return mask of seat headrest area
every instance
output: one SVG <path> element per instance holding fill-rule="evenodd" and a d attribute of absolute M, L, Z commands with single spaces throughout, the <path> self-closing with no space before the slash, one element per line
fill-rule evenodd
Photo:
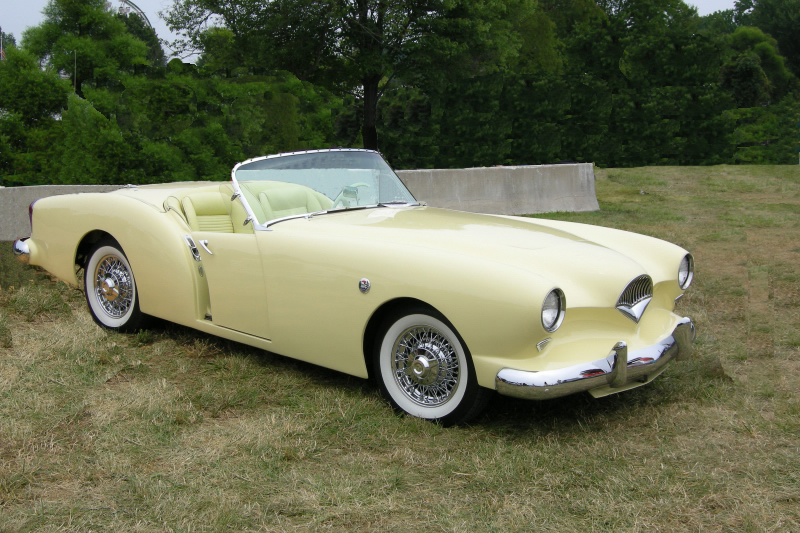
<path fill-rule="evenodd" d="M 230 198 L 226 198 L 221 192 L 199 192 L 184 197 L 181 204 L 190 228 L 194 231 L 204 231 L 226 233 L 233 233 L 234 229 L 231 217 L 231 205 Z"/>

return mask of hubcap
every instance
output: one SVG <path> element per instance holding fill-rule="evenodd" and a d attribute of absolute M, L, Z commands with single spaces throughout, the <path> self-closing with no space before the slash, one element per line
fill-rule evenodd
<path fill-rule="evenodd" d="M 395 343 L 393 353 L 394 375 L 396 383 L 405 395 L 414 402 L 427 407 L 434 407 L 444 404 L 450 399 L 458 384 L 460 372 L 458 357 L 449 340 L 437 329 L 426 326 L 416 326 L 403 331 Z"/>
<path fill-rule="evenodd" d="M 119 292 L 116 287 L 116 284 L 113 279 L 109 278 L 104 280 L 100 287 L 101 292 L 103 296 L 107 301 L 112 302 L 119 297 Z"/>
<path fill-rule="evenodd" d="M 117 257 L 113 255 L 106 255 L 99 261 L 94 274 L 96 299 L 103 311 L 112 318 L 120 318 L 130 311 L 133 303 L 133 279 L 130 272 L 124 263 Z"/>

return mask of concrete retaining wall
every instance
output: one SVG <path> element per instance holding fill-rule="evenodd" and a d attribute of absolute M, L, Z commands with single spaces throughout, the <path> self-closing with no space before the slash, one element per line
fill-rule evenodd
<path fill-rule="evenodd" d="M 424 201 L 431 206 L 474 212 L 511 215 L 561 211 L 593 211 L 599 209 L 595 193 L 595 182 L 592 164 L 564 164 L 554 165 L 457 169 L 397 171 L 398 175 L 419 201 Z M 0 188 L 0 240 L 6 241 L 29 235 L 28 205 L 36 199 L 51 196 L 83 192 L 107 192 L 121 187 L 106 185 L 84 185 L 70 186 L 53 185 L 45 186 Z"/>
<path fill-rule="evenodd" d="M 514 215 L 561 211 L 583 212 L 599 210 L 595 189 L 595 180 L 592 163 L 553 165 L 456 169 L 399 171 L 397 173 L 416 198 L 432 206 L 481 213 Z"/>
<path fill-rule="evenodd" d="M 104 192 L 119 189 L 119 185 L 114 186 L 106 185 L 46 185 L 42 186 L 16 187 L 0 188 L 0 241 L 7 241 L 30 235 L 31 231 L 28 213 L 28 206 L 37 199 L 52 196 L 85 192 Z"/>

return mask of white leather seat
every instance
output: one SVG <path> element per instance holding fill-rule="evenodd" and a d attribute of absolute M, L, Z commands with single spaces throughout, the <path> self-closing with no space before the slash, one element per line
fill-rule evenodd
<path fill-rule="evenodd" d="M 234 233 L 231 217 L 231 200 L 218 192 L 202 192 L 186 196 L 182 201 L 182 205 L 188 224 L 193 231 L 203 231 L 225 233 Z"/>
<path fill-rule="evenodd" d="M 259 193 L 258 199 L 268 221 L 288 216 L 310 213 L 330 208 L 332 202 L 326 197 L 306 187 L 296 186 L 267 189 Z"/>

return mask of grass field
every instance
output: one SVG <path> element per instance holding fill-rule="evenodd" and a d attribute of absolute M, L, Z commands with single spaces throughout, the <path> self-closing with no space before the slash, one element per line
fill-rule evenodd
<path fill-rule="evenodd" d="M 650 386 L 596 400 L 586 395 L 536 403 L 495 396 L 486 414 L 469 427 L 446 428 L 394 414 L 370 383 L 167 324 L 136 335 L 109 334 L 96 327 L 87 313 L 82 293 L 12 260 L 7 242 L 0 250 L 0 531 L 313 531 L 800 531 L 800 167 L 719 166 L 597 170 L 597 191 L 601 212 L 546 216 L 619 228 L 668 239 L 694 252 L 696 280 L 679 306 L 698 323 L 695 359 L 672 366 Z"/>

